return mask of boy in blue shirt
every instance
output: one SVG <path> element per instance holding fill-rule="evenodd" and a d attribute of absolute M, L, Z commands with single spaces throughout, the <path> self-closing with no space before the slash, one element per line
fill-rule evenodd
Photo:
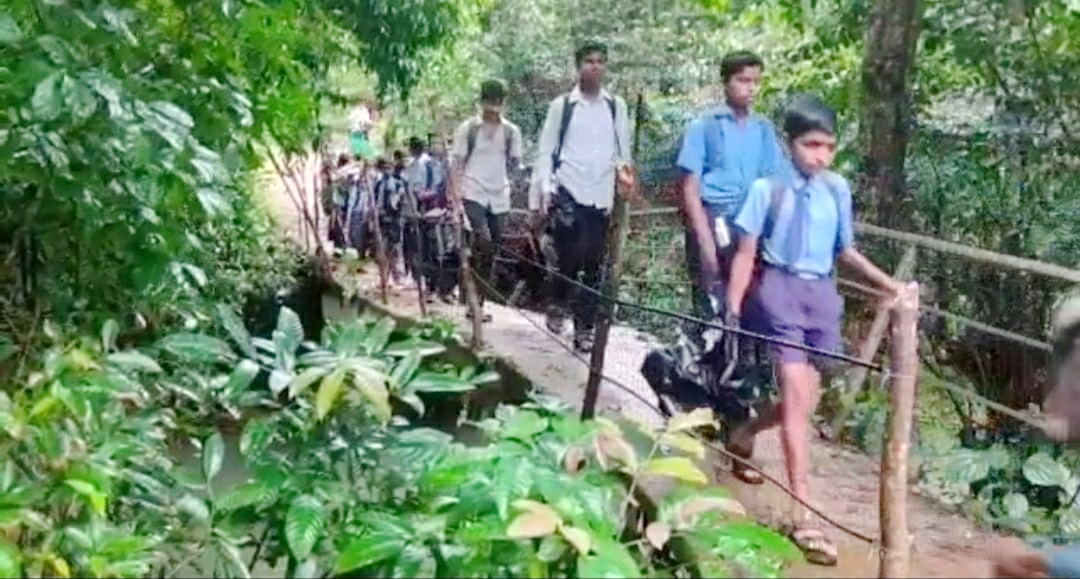
<path fill-rule="evenodd" d="M 795 97 L 785 114 L 784 129 L 793 165 L 791 175 L 755 180 L 734 222 L 739 234 L 727 291 L 727 311 L 735 323 L 745 310 L 745 326 L 758 333 L 820 349 L 838 352 L 841 346 L 840 327 L 844 308 L 833 277 L 835 262 L 840 259 L 876 285 L 895 293 L 904 287 L 865 258 L 853 245 L 851 190 L 845 179 L 827 170 L 834 160 L 836 145 L 836 114 L 813 96 Z M 809 502 L 809 422 L 819 395 L 821 360 L 811 360 L 805 350 L 770 344 L 780 391 L 780 402 L 763 409 L 758 416 L 731 430 L 727 449 L 749 459 L 755 433 L 780 424 L 790 486 L 799 498 Z M 824 565 L 836 564 L 836 546 L 804 516 L 793 522 L 790 536 L 812 562 Z M 749 484 L 761 484 L 761 474 L 736 464 L 734 475 Z M 754 275 L 760 245 L 761 267 Z"/>
<path fill-rule="evenodd" d="M 709 298 L 710 293 L 716 294 L 716 285 L 727 280 L 727 272 L 734 243 L 731 224 L 755 180 L 775 173 L 784 159 L 773 124 L 752 112 L 751 107 L 759 89 L 764 66 L 759 56 L 749 52 L 735 52 L 724 57 L 720 66 L 726 103 L 707 112 L 688 125 L 676 163 L 681 170 L 683 211 L 686 221 L 686 251 L 689 274 L 694 284 L 692 292 L 694 314 L 707 319 L 718 315 Z"/>

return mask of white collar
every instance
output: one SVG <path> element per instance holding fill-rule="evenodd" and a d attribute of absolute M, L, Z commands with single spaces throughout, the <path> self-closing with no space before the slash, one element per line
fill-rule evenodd
<path fill-rule="evenodd" d="M 569 101 L 575 103 L 587 100 L 578 83 L 569 94 Z M 599 95 L 600 99 L 611 101 L 612 97 L 605 88 L 601 87 Z"/>

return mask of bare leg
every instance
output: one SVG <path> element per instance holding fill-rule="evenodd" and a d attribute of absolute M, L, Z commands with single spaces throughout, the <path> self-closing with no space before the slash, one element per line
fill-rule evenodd
<path fill-rule="evenodd" d="M 820 376 L 810 363 L 798 362 L 780 363 L 781 399 L 780 408 L 783 444 L 788 471 L 790 486 L 797 496 L 805 501 L 809 501 L 809 425 L 811 416 L 820 396 Z"/>

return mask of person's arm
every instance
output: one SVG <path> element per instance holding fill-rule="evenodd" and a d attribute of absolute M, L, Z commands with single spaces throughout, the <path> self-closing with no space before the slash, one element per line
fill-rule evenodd
<path fill-rule="evenodd" d="M 727 307 L 729 312 L 736 316 L 740 316 L 748 289 L 750 285 L 757 256 L 759 240 L 764 233 L 765 224 L 772 198 L 771 183 L 768 179 L 759 179 L 753 183 L 734 223 L 739 230 L 738 243 L 732 263 L 727 291 Z"/>
<path fill-rule="evenodd" d="M 838 196 L 839 224 L 837 246 L 839 260 L 853 268 L 873 284 L 892 293 L 899 293 L 905 285 L 898 281 L 875 265 L 854 247 L 854 240 L 851 195 L 849 186 L 845 182 L 839 187 Z"/>
<path fill-rule="evenodd" d="M 470 121 L 466 121 L 458 127 L 453 139 L 450 156 L 452 161 L 448 172 L 450 197 L 451 204 L 456 207 L 460 205 L 464 193 L 462 188 L 465 174 L 465 158 L 468 153 L 468 136 Z"/>
<path fill-rule="evenodd" d="M 620 164 L 633 165 L 632 151 L 633 153 L 632 133 L 630 126 L 628 107 L 627 103 L 623 98 L 616 97 L 616 130 L 618 142 L 617 160 Z"/>
<path fill-rule="evenodd" d="M 510 149 L 510 158 L 511 167 L 515 170 L 520 170 L 523 157 L 523 137 L 520 129 L 517 125 L 510 123 L 510 136 L 511 140 Z"/>
<path fill-rule="evenodd" d="M 550 201 L 550 197 L 554 190 L 552 158 L 558 139 L 559 120 L 561 119 L 563 98 L 559 96 L 550 103 L 538 144 L 537 157 L 534 165 L 537 176 L 537 197 L 535 206 L 530 201 L 530 208 L 539 211 L 544 211 Z"/>
<path fill-rule="evenodd" d="M 703 276 L 708 280 L 718 274 L 718 260 L 710 222 L 701 199 L 700 190 L 706 157 L 704 123 L 700 120 L 694 120 L 688 127 L 684 136 L 676 164 L 681 174 L 680 184 L 682 208 L 686 221 L 686 225 L 696 240 L 699 250 Z"/>

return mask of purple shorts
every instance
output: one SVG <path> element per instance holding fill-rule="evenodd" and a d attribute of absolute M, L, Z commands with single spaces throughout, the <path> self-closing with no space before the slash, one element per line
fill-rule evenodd
<path fill-rule="evenodd" d="M 805 279 L 775 267 L 764 265 L 748 306 L 746 325 L 747 329 L 766 335 L 828 351 L 839 352 L 842 343 L 840 330 L 843 311 L 843 300 L 831 278 L 817 279 Z M 781 362 L 804 363 L 811 361 L 811 355 L 807 351 L 787 346 L 773 345 L 771 349 Z M 831 361 L 815 355 L 813 362 L 821 369 L 826 369 Z"/>

